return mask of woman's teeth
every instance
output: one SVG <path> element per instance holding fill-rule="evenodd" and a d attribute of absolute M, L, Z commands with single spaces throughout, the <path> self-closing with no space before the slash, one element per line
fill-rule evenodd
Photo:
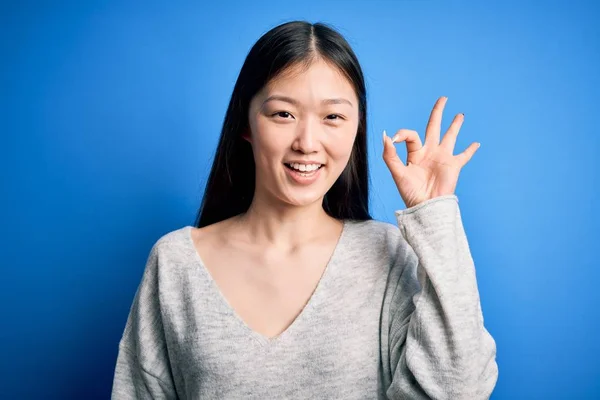
<path fill-rule="evenodd" d="M 290 163 L 285 165 L 297 172 L 302 176 L 310 176 L 322 166 L 322 164 L 304 164 L 294 163 Z"/>
<path fill-rule="evenodd" d="M 322 165 L 320 164 L 306 164 L 293 163 L 289 164 L 292 168 L 302 172 L 309 172 L 313 171 L 317 169 Z"/>

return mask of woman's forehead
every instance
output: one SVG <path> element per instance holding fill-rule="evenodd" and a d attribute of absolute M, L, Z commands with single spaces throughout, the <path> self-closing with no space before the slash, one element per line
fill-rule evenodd
<path fill-rule="evenodd" d="M 270 98 L 290 98 L 299 100 L 303 97 L 310 98 L 316 98 L 320 101 L 335 104 L 344 104 L 349 102 L 354 106 L 357 102 L 355 91 L 353 85 L 345 75 L 336 67 L 324 62 L 312 62 L 307 68 L 305 65 L 291 67 L 279 74 L 266 85 L 260 93 L 261 103 Z"/>

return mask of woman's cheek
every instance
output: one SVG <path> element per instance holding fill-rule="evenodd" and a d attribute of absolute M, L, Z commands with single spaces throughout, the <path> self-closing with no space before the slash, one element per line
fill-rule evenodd
<path fill-rule="evenodd" d="M 340 129 L 336 134 L 331 136 L 331 139 L 328 144 L 329 144 L 330 153 L 333 157 L 342 161 L 349 158 L 353 147 L 356 136 L 356 132 L 351 129 L 346 129 L 344 130 Z"/>

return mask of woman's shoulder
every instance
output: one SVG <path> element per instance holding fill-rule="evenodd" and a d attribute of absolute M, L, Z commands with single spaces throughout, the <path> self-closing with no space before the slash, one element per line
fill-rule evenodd
<path fill-rule="evenodd" d="M 149 256 L 149 260 L 157 264 L 159 269 L 163 269 L 173 265 L 188 264 L 196 259 L 193 242 L 193 231 L 197 228 L 187 225 L 166 232 L 159 236 L 154 242 L 151 248 Z"/>
<path fill-rule="evenodd" d="M 364 234 L 379 234 L 392 235 L 401 234 L 397 226 L 388 222 L 383 221 L 375 219 L 361 221 L 359 220 L 346 220 L 345 223 L 349 226 L 351 230 Z"/>
<path fill-rule="evenodd" d="M 223 225 L 228 221 L 226 220 L 200 228 L 194 226 L 188 225 L 179 228 L 168 232 L 159 237 L 155 242 L 155 246 L 163 249 L 188 247 L 193 246 L 197 241 L 207 242 L 214 234 L 218 233 L 222 225 Z"/>
<path fill-rule="evenodd" d="M 195 228 L 192 226 L 187 225 L 173 230 L 168 231 L 160 236 L 158 238 L 155 242 L 154 246 L 161 249 L 165 248 L 185 246 L 189 241 L 191 237 L 192 233 Z"/>
<path fill-rule="evenodd" d="M 361 221 L 353 220 L 345 220 L 349 238 L 348 242 L 352 245 L 359 245 L 371 247 L 380 244 L 395 247 L 404 240 L 400 230 L 398 226 L 381 220 L 372 219 L 370 220 Z"/>
<path fill-rule="evenodd" d="M 204 257 L 208 253 L 218 252 L 223 249 L 223 243 L 227 237 L 227 229 L 233 220 L 230 218 L 207 226 L 199 227 L 189 225 L 166 233 L 159 238 L 154 245 L 155 251 L 161 254 L 165 260 L 174 261 L 178 264 L 193 265 L 204 264 Z"/>

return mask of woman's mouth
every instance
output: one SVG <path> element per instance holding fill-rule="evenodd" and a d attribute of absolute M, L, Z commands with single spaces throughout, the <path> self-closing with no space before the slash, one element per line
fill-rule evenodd
<path fill-rule="evenodd" d="M 284 163 L 289 176 L 298 183 L 303 184 L 309 184 L 315 181 L 320 174 L 320 172 L 324 164 L 310 164 L 288 163 Z"/>

